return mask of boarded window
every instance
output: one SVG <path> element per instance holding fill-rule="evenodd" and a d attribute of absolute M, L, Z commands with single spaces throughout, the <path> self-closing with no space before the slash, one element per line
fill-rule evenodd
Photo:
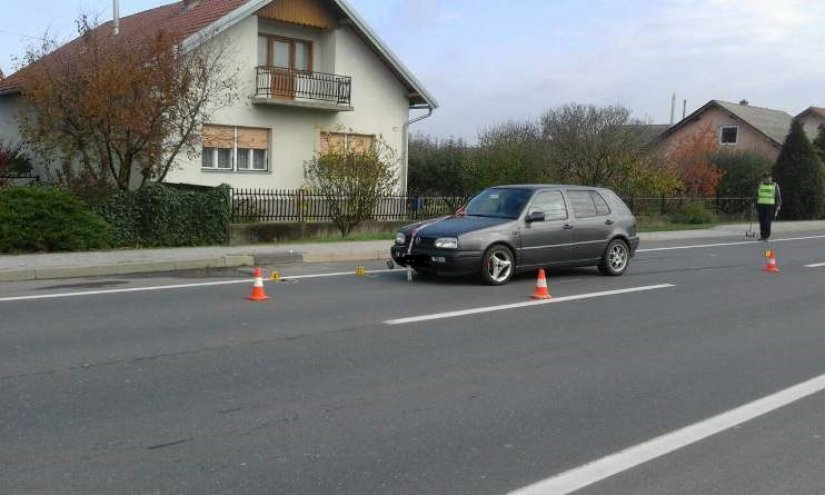
<path fill-rule="evenodd" d="M 374 135 L 359 134 L 353 133 L 327 132 L 321 132 L 320 154 L 336 153 L 340 153 L 346 150 L 361 154 L 367 153 L 373 148 L 375 139 Z"/>

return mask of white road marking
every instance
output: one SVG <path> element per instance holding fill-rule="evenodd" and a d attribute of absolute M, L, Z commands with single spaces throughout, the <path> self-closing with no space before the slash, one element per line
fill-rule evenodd
<path fill-rule="evenodd" d="M 814 268 L 825 267 L 825 263 L 815 263 L 817 264 L 813 264 L 805 265 L 805 267 L 810 268 Z"/>
<path fill-rule="evenodd" d="M 0 303 L 7 302 L 56 298 L 75 297 L 147 291 L 179 289 L 237 284 L 251 283 L 248 279 L 240 280 L 222 281 L 162 286 L 117 289 L 93 291 L 85 291 L 68 293 L 46 294 L 0 298 Z M 717 247 L 753 244 L 755 241 L 743 241 L 745 242 L 722 243 L 657 248 L 637 249 L 637 253 Z M 354 271 L 340 272 L 320 274 L 314 274 L 291 276 L 281 276 L 286 281 L 293 280 L 354 275 Z M 816 239 L 824 239 L 825 235 L 821 236 L 811 236 L 771 240 L 769 243 Z M 383 273 L 397 271 L 403 271 L 403 267 L 395 270 L 376 270 L 366 272 L 370 274 Z M 550 301 L 560 300 L 565 298 L 558 298 Z"/>
<path fill-rule="evenodd" d="M 786 406 L 812 395 L 825 390 L 825 374 L 697 423 L 650 440 L 528 486 L 511 492 L 512 495 L 562 495 L 578 490 L 699 441 Z"/>
<path fill-rule="evenodd" d="M 151 291 L 214 286 L 247 283 L 251 283 L 248 279 L 243 280 L 236 280 L 174 285 L 128 288 L 64 293 L 45 294 L 26 296 L 6 297 L 0 298 L 0 302 L 5 302 L 31 300 L 57 298 L 61 298 L 123 293 Z"/>
<path fill-rule="evenodd" d="M 73 292 L 66 293 L 44 294 L 26 296 L 4 297 L 0 297 L 0 303 L 5 302 L 59 298 L 125 293 L 192 288 L 253 283 L 248 279 L 238 279 L 236 280 L 220 281 L 186 284 L 128 288 Z M 294 276 L 282 276 L 282 281 L 350 275 L 355 276 L 354 270 L 347 272 L 343 272 L 320 274 L 314 274 Z M 382 273 L 391 271 L 393 270 L 377 270 L 373 271 L 368 271 L 367 274 Z"/>
<path fill-rule="evenodd" d="M 525 302 L 475 308 L 403 318 L 384 321 L 385 325 L 397 325 L 442 319 L 465 316 L 532 306 L 565 302 L 630 293 L 674 287 L 673 283 L 630 288 L 583 294 L 570 296 L 558 297 L 550 299 L 529 301 Z"/>
<path fill-rule="evenodd" d="M 736 246 L 740 245 L 753 244 L 757 241 L 738 241 L 740 242 L 719 243 L 668 247 L 656 248 L 637 249 L 636 253 L 655 252 L 660 251 L 679 250 L 703 248 L 716 247 Z M 825 238 L 825 234 L 821 236 L 811 236 L 777 239 L 772 239 L 763 245 L 767 246 L 772 243 L 794 241 L 802 240 L 821 239 Z"/>

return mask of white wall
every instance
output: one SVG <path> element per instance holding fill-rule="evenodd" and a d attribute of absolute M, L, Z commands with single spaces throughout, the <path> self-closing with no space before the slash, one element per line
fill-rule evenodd
<path fill-rule="evenodd" d="M 226 183 L 239 188 L 296 188 L 304 185 L 303 171 L 304 163 L 312 158 L 318 149 L 321 131 L 342 128 L 357 133 L 381 135 L 400 160 L 403 146 L 403 126 L 409 116 L 409 102 L 405 96 L 406 89 L 380 60 L 349 27 L 342 27 L 330 33 L 258 20 L 256 16 L 251 16 L 226 31 L 236 55 L 233 66 L 239 70 L 239 101 L 231 107 L 216 112 L 210 120 L 212 124 L 266 128 L 271 129 L 270 160 L 270 172 L 234 172 L 202 171 L 199 156 L 192 160 L 182 157 L 178 159 L 179 166 L 169 173 L 166 181 L 208 185 Z M 355 111 L 339 112 L 271 105 L 252 104 L 250 98 L 256 91 L 257 39 L 259 31 L 296 38 L 311 39 L 316 43 L 314 51 L 314 70 L 352 77 L 352 106 Z M 404 178 L 404 170 L 399 167 L 399 177 Z"/>
<path fill-rule="evenodd" d="M 20 142 L 19 128 L 17 122 L 16 115 L 18 111 L 18 96 L 4 96 L 0 98 L 0 143 L 5 144 L 15 144 Z"/>

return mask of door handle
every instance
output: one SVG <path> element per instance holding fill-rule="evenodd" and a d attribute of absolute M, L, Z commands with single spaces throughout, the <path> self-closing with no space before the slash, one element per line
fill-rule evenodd
<path fill-rule="evenodd" d="M 614 221 L 610 219 L 607 219 L 605 222 L 606 225 L 610 225 L 614 224 Z"/>
<path fill-rule="evenodd" d="M 569 224 L 565 224 L 563 227 L 563 229 L 568 230 L 573 229 L 573 226 Z"/>

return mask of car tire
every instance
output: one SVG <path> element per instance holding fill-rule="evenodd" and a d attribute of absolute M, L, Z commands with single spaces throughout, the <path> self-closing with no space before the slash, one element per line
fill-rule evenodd
<path fill-rule="evenodd" d="M 598 267 L 599 271 L 603 274 L 609 276 L 619 276 L 623 274 L 627 268 L 630 257 L 630 252 L 627 243 L 620 239 L 613 239 L 607 246 L 603 254 L 602 259 Z"/>
<path fill-rule="evenodd" d="M 489 285 L 502 285 L 507 283 L 512 277 L 515 271 L 515 257 L 511 249 L 501 244 L 496 244 L 487 249 L 482 259 L 480 270 L 480 275 L 483 282 Z"/>

